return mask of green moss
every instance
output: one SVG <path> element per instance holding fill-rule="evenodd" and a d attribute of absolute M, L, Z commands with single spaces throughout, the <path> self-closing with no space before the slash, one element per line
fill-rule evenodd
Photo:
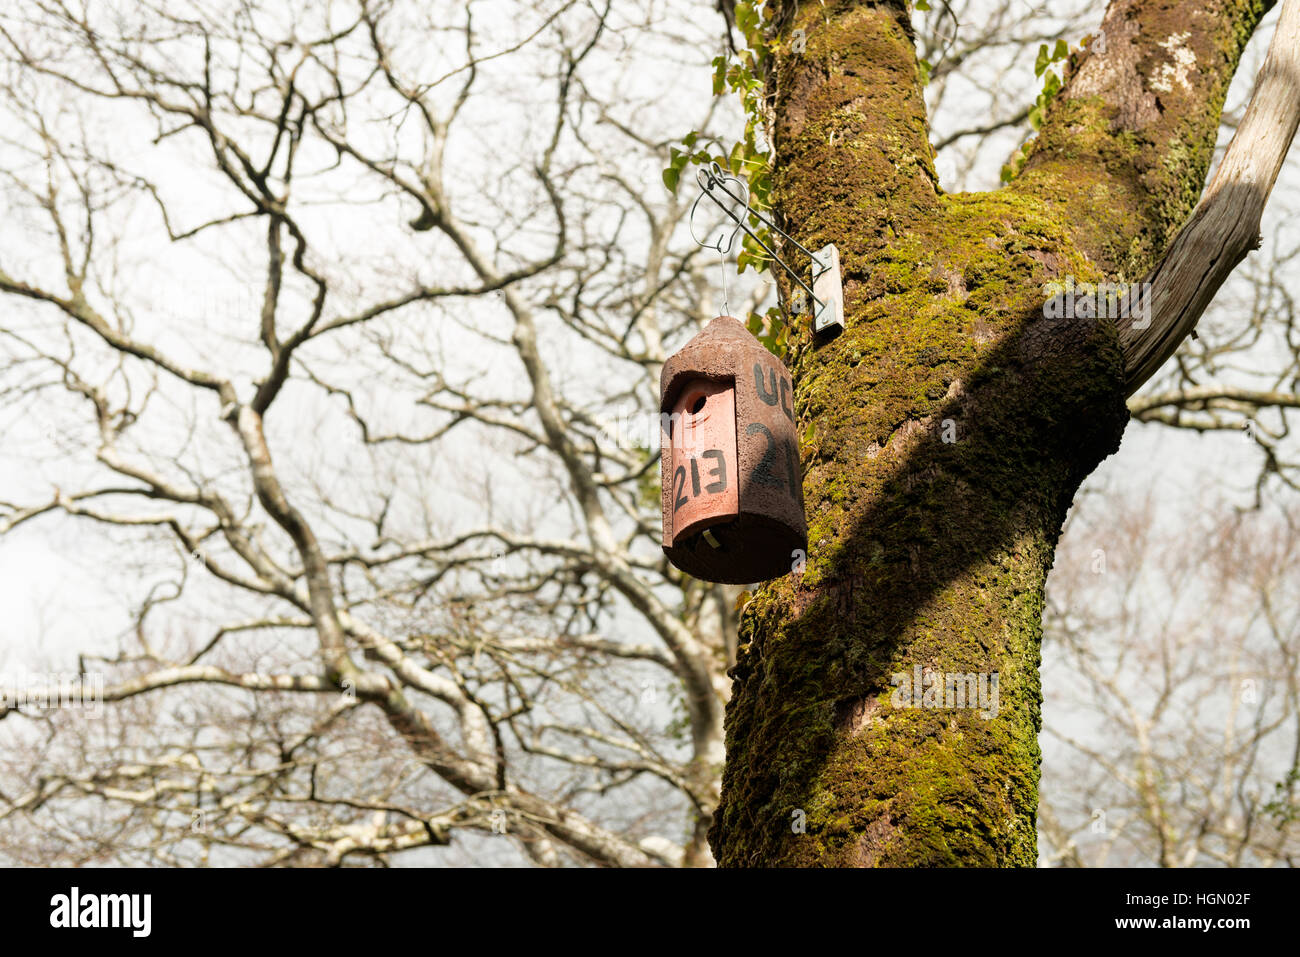
<path fill-rule="evenodd" d="M 764 587 L 746 610 L 736 696 L 729 711 L 727 789 L 715 837 L 726 863 L 1033 864 L 1039 717 L 1037 662 L 1042 589 L 1059 525 L 1077 480 L 1114 447 L 1124 422 L 1119 358 L 1112 331 L 1098 326 L 1059 355 L 1041 354 L 1029 369 L 1017 354 L 1041 312 L 1043 284 L 1068 272 L 1083 280 L 1101 277 L 1073 241 L 1074 230 L 1060 211 L 1014 189 L 993 194 L 937 196 L 931 216 L 898 219 L 897 239 L 846 268 L 848 326 L 838 338 L 815 349 L 806 337 L 792 348 L 799 418 L 818 440 L 806 449 L 804 487 L 810 546 L 805 574 Z M 920 662 L 943 671 L 999 673 L 1002 711 L 990 722 L 968 712 L 890 709 L 889 676 Z M 836 725 L 844 701 L 875 701 L 874 721 L 854 733 Z M 957 422 L 958 442 L 940 442 L 938 427 L 950 415 Z M 1073 425 L 1085 408 L 1099 420 L 1091 435 Z M 806 813 L 806 834 L 790 832 L 790 814 L 797 808 Z"/>
<path fill-rule="evenodd" d="M 1251 0 L 1225 4 L 1222 12 L 1216 11 L 1217 31 L 1190 30 L 1183 9 L 1156 3 L 1138 5 L 1129 13 L 1142 37 L 1182 37 L 1193 57 L 1197 80 L 1194 91 L 1173 84 L 1169 89 L 1154 91 L 1149 81 L 1157 67 L 1153 54 L 1138 65 L 1141 80 L 1115 84 L 1129 90 L 1126 104 L 1110 103 L 1098 96 L 1058 96 L 1052 103 L 1040 134 L 1022 150 L 1026 160 L 1016 185 L 1020 190 L 1071 205 L 1078 213 L 1079 245 L 1099 253 L 1093 257 L 1104 273 L 1136 279 L 1153 265 L 1197 203 L 1210 164 L 1225 96 L 1245 44 L 1270 3 Z"/>

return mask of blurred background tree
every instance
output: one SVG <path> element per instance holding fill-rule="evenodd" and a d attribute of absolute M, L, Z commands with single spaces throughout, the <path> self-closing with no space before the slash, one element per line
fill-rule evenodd
<path fill-rule="evenodd" d="M 702 150 L 729 154 L 745 122 L 737 101 L 710 95 L 712 60 L 742 42 L 703 0 L 268 3 L 179 0 L 88 7 L 38 0 L 0 15 L 0 168 L 6 227 L 0 240 L 1 577 L 7 602 L 3 675 L 96 672 L 105 676 L 102 710 L 0 708 L 0 856 L 6 863 L 703 865 L 712 862 L 704 836 L 716 803 L 740 589 L 684 579 L 658 549 L 657 403 L 660 362 L 721 309 L 722 266 L 689 238 L 690 175 L 670 193 L 660 175 L 692 129 Z M 1126 446 L 1088 483 L 1048 586 L 1041 863 L 1262 864 L 1295 854 L 1293 786 L 1300 738 L 1290 527 L 1295 492 L 1288 418 L 1297 405 L 1292 162 L 1273 196 L 1263 249 L 1244 266 L 1168 370 L 1134 399 Z M 1099 17 L 1082 5 L 975 0 L 915 13 L 944 188 L 990 188 L 1034 122 L 1039 48 L 1078 43 Z M 766 276 L 729 277 L 731 313 L 758 316 L 774 301 Z M 1230 134 L 1270 33 L 1267 23 L 1248 51 L 1224 121 Z M 1193 489 L 1174 489 L 1152 463 L 1178 458 L 1209 464 Z"/>

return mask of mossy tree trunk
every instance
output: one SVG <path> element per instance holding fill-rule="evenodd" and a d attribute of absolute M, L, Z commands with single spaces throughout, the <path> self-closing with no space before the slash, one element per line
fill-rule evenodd
<path fill-rule="evenodd" d="M 1064 85 L 1014 181 L 992 194 L 945 194 L 937 183 L 906 5 L 827 0 L 779 8 L 774 28 L 777 51 L 768 81 L 774 117 L 776 205 L 804 246 L 838 245 L 843 266 L 846 320 L 844 332 L 827 342 L 796 334 L 789 357 L 796 385 L 810 545 L 805 571 L 761 588 L 746 607 L 727 723 L 727 760 L 710 842 L 721 865 L 1033 865 L 1036 858 L 1040 624 L 1044 585 L 1063 518 L 1081 481 L 1117 446 L 1127 419 L 1125 368 L 1113 319 L 1044 318 L 1044 285 L 1070 275 L 1080 282 L 1135 281 L 1151 268 L 1194 206 L 1206 178 L 1227 84 L 1266 3 L 1142 0 L 1111 3 L 1101 28 L 1106 40 L 1072 56 Z M 997 695 L 974 707 L 907 707 L 902 697 L 918 671 L 925 682 L 937 675 L 997 676 Z M 803 29 L 807 47 L 796 56 L 790 38 Z"/>

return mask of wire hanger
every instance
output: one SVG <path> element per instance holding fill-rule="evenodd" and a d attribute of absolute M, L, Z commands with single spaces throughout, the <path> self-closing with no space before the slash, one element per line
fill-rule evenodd
<path fill-rule="evenodd" d="M 692 237 L 701 247 L 717 249 L 724 258 L 729 253 L 739 232 L 744 231 L 807 293 L 814 305 L 814 330 L 819 332 L 832 326 L 842 326 L 842 291 L 838 252 L 832 243 L 815 254 L 751 206 L 748 186 L 737 177 L 725 173 L 716 161 L 696 172 L 701 191 L 692 205 L 689 222 Z M 780 257 L 746 222 L 750 214 L 812 260 L 812 286 L 805 282 L 800 274 Z M 696 233 L 695 218 L 700 202 L 707 196 L 736 225 L 729 233 L 724 231 L 715 242 L 704 242 Z M 739 192 L 732 192 L 727 183 L 735 183 Z M 726 281 L 724 268 L 724 306 L 726 301 Z M 719 197 L 718 192 L 726 196 L 730 204 Z M 815 291 L 819 287 L 823 294 L 820 298 Z"/>

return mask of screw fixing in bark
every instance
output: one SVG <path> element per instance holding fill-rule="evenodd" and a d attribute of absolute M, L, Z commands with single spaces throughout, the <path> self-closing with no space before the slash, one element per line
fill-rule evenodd
<path fill-rule="evenodd" d="M 791 571 L 791 554 L 808 546 L 790 376 L 779 359 L 761 345 L 736 318 L 721 315 L 666 361 L 661 376 L 661 484 L 664 552 L 676 567 L 698 578 L 714 582 L 751 583 L 778 577 Z"/>

